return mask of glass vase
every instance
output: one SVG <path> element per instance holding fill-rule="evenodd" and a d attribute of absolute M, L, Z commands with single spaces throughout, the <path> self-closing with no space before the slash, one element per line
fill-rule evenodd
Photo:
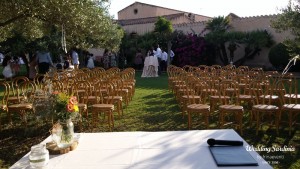
<path fill-rule="evenodd" d="M 56 124 L 54 126 L 52 130 L 52 137 L 53 141 L 57 144 L 58 148 L 66 148 L 71 146 L 74 141 L 74 125 L 71 119 L 69 119 L 63 122 L 59 122 Z"/>

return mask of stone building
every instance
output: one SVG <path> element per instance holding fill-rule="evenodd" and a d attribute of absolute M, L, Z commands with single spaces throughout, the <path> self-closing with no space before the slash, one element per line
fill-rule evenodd
<path fill-rule="evenodd" d="M 208 20 L 213 19 L 210 17 L 167 8 L 138 2 L 136 2 L 123 9 L 118 12 L 118 16 L 119 20 L 117 21 L 123 28 L 127 33 L 134 33 L 142 35 L 143 34 L 154 30 L 154 25 L 157 20 L 157 16 L 162 16 L 171 21 L 173 26 L 174 30 L 180 30 L 186 33 L 190 33 L 194 32 L 198 34 L 201 33 L 205 34 L 206 32 L 204 31 L 206 24 Z M 287 39 L 291 39 L 292 35 L 288 32 L 279 33 L 274 30 L 271 26 L 271 20 L 275 19 L 276 15 L 255 16 L 249 17 L 240 17 L 232 13 L 228 14 L 228 16 L 230 19 L 231 30 L 238 31 L 245 31 L 243 32 L 258 30 L 265 30 L 269 32 L 273 37 L 275 44 L 279 43 Z M 268 58 L 269 48 L 265 48 L 254 59 L 247 62 L 247 65 L 254 67 L 260 67 L 269 68 L 273 66 L 270 63 Z M 234 61 L 239 59 L 243 55 L 242 47 L 236 50 Z"/>
<path fill-rule="evenodd" d="M 118 18 L 117 22 L 121 25 L 126 32 L 130 34 L 131 33 L 143 34 L 151 31 L 154 30 L 154 25 L 157 20 L 157 16 L 162 16 L 171 21 L 173 25 L 185 23 L 192 23 L 206 21 L 210 19 L 211 19 L 211 17 L 195 14 L 177 10 L 143 3 L 139 2 L 136 2 L 123 9 L 118 12 Z"/>

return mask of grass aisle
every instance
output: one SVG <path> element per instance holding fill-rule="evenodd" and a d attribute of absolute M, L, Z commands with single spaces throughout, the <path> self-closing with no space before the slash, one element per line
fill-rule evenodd
<path fill-rule="evenodd" d="M 137 71 L 136 80 L 136 87 L 135 94 L 133 98 L 128 107 L 124 109 L 124 117 L 119 120 L 117 119 L 114 131 L 154 131 L 177 130 L 182 130 L 187 129 L 183 122 L 182 115 L 177 105 L 173 95 L 168 89 L 168 85 L 167 74 L 163 73 L 161 77 L 155 78 L 141 78 L 141 73 Z"/>

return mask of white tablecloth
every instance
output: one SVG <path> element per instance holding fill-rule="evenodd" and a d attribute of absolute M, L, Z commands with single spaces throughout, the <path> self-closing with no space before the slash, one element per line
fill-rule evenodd
<path fill-rule="evenodd" d="M 79 145 L 78 145 L 77 149 L 66 154 L 58 155 L 51 155 L 47 169 L 132 169 L 202 169 L 229 168 L 231 167 L 217 167 L 206 142 L 210 138 L 221 139 L 240 140 L 244 141 L 244 146 L 248 145 L 234 130 L 228 129 L 223 130 L 204 130 L 182 131 L 150 132 L 120 132 L 98 133 L 80 133 Z M 234 169 L 269 169 L 273 168 L 254 151 L 248 151 L 258 162 L 260 166 L 234 167 Z M 11 167 L 11 169 L 29 169 L 28 153 Z M 49 136 L 44 142 L 48 142 L 52 140 Z"/>

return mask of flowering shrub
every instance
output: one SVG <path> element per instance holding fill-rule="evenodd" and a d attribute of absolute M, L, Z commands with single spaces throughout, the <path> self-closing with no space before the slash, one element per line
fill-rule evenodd
<path fill-rule="evenodd" d="M 174 49 L 176 59 L 174 64 L 178 66 L 182 67 L 186 65 L 197 66 L 201 64 L 208 64 L 206 65 L 212 64 L 213 61 L 214 63 L 214 59 L 210 57 L 210 53 L 208 45 L 205 42 L 204 38 L 201 36 L 196 34 L 192 34 L 192 33 L 186 35 L 181 32 L 178 32 L 172 43 L 173 44 L 172 48 Z"/>

